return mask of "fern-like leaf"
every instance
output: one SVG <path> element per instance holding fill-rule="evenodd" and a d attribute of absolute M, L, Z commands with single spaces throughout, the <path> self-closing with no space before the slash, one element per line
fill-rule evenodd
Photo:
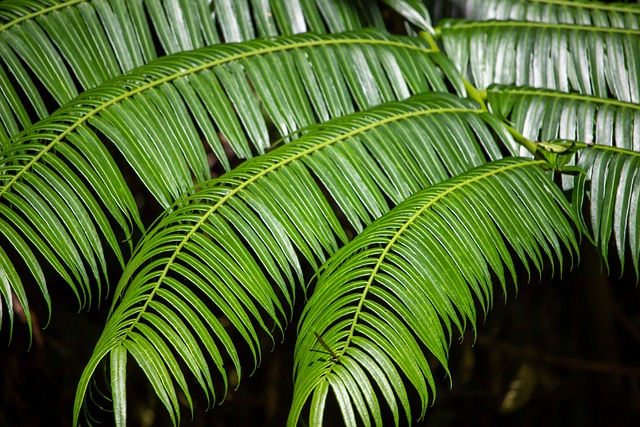
<path fill-rule="evenodd" d="M 608 27 L 516 21 L 459 21 L 453 20 L 441 25 L 441 40 L 447 53 L 463 74 L 468 75 L 473 85 L 482 90 L 493 84 L 517 85 L 560 90 L 564 92 L 572 91 L 607 98 L 611 95 L 620 101 L 640 103 L 639 81 L 640 77 L 640 30 L 631 23 L 622 27 Z"/>
<path fill-rule="evenodd" d="M 309 35 L 215 46 L 162 58 L 79 96 L 49 119 L 34 126 L 10 142 L 14 151 L 26 145 L 33 156 L 40 156 L 76 139 L 97 139 L 105 137 L 115 144 L 163 207 L 167 207 L 196 181 L 202 181 L 210 175 L 206 154 L 198 139 L 202 135 L 225 168 L 229 170 L 229 162 L 218 131 L 239 158 L 250 158 L 255 153 L 262 154 L 271 143 L 267 123 L 272 121 L 282 137 L 313 123 L 393 100 L 434 89 L 444 91 L 448 82 L 438 68 L 440 61 L 449 80 L 462 94 L 464 90 L 456 73 L 449 63 L 419 40 L 392 36 L 373 31 L 322 37 Z M 261 100 L 267 113 L 265 118 L 261 111 Z M 25 157 L 27 164 L 34 159 Z"/>
<path fill-rule="evenodd" d="M 312 425 L 321 425 L 326 398 L 330 390 L 334 393 L 347 425 L 381 425 L 383 402 L 388 406 L 398 426 L 403 412 L 409 424 L 414 418 L 404 377 L 416 389 L 421 401 L 420 417 L 424 416 L 430 397 L 435 393 L 433 377 L 425 353 L 425 349 L 434 355 L 447 370 L 447 355 L 452 333 L 452 324 L 462 330 L 468 321 L 474 327 L 476 322 L 475 299 L 487 310 L 493 298 L 493 276 L 497 277 L 505 293 L 506 278 L 510 275 L 515 281 L 514 257 L 528 267 L 531 262 L 540 272 L 545 258 L 562 265 L 564 248 L 577 253 L 578 245 L 572 224 L 575 220 L 572 210 L 563 196 L 543 172 L 542 161 L 512 158 L 490 163 L 417 193 L 370 226 L 328 261 L 323 269 L 313 294 L 302 315 L 295 353 L 295 390 L 288 426 L 297 425 L 305 405 L 311 400 L 310 416 Z M 323 347 L 331 348 L 331 355 L 322 354 Z"/>
<path fill-rule="evenodd" d="M 487 89 L 488 102 L 492 112 L 499 118 L 508 122 L 526 138 L 535 141 L 551 141 L 557 139 L 572 140 L 590 145 L 594 144 L 610 146 L 630 150 L 640 151 L 640 104 L 624 102 L 609 98 L 604 98 L 586 95 L 526 87 L 494 85 Z"/>
<path fill-rule="evenodd" d="M 577 211 L 581 210 L 583 203 L 583 197 L 587 196 L 589 202 L 588 209 L 593 239 L 607 264 L 610 243 L 613 237 L 623 272 L 628 251 L 637 277 L 640 277 L 639 265 L 640 261 L 640 184 L 640 151 L 631 151 L 609 147 L 596 146 L 588 149 L 581 157 L 578 165 L 587 171 L 587 176 L 579 175 L 577 179 L 574 201 Z"/>

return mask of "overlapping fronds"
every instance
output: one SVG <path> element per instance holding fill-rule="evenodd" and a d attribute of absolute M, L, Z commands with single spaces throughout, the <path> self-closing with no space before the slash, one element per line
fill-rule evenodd
<path fill-rule="evenodd" d="M 249 158 L 255 153 L 263 153 L 270 143 L 268 123 L 272 122 L 282 137 L 306 126 L 385 102 L 432 90 L 446 90 L 448 84 L 464 91 L 455 71 L 447 61 L 418 39 L 389 36 L 385 33 L 372 31 L 323 37 L 306 35 L 210 47 L 165 57 L 79 96 L 49 119 L 37 124 L 11 141 L 13 148 L 28 145 L 33 156 L 40 156 L 75 138 L 82 138 L 81 131 L 112 140 L 163 207 L 167 206 L 196 181 L 206 179 L 209 174 L 204 147 L 198 140 L 201 136 L 228 170 L 228 160 L 218 132 L 239 158 Z M 266 118 L 260 111 L 266 109 Z"/>
<path fill-rule="evenodd" d="M 108 141 L 115 145 L 155 198 L 165 208 L 194 185 L 211 177 L 205 143 L 225 167 L 229 168 L 229 155 L 245 158 L 264 152 L 271 142 L 268 126 L 272 123 L 282 136 L 314 123 L 417 93 L 446 89 L 450 85 L 464 91 L 454 67 L 438 53 L 432 54 L 424 41 L 394 36 L 381 32 L 365 32 L 328 36 L 304 35 L 210 47 L 165 57 L 84 93 L 56 112 L 5 144 L 1 153 L 0 219 L 3 223 L 2 233 L 28 265 L 46 295 L 44 280 L 28 242 L 34 245 L 71 284 L 76 278 L 84 284 L 82 297 L 91 297 L 85 262 L 98 278 L 97 264 L 104 263 L 100 235 L 104 235 L 114 251 L 120 256 L 117 243 L 103 211 L 109 212 L 126 231 L 131 221 L 139 223 L 137 209 L 121 172 L 110 155 Z M 23 287 L 15 274 L 3 281 L 2 300 L 8 304 L 11 289 L 26 303 Z M 3 264 L 12 272 L 10 256 L 2 252 Z"/>
<path fill-rule="evenodd" d="M 313 295 L 306 306 L 301 319 L 295 353 L 295 382 L 294 397 L 288 425 L 297 426 L 302 410 L 311 399 L 309 425 L 321 425 L 328 392 L 332 390 L 347 425 L 382 425 L 383 406 L 392 413 L 396 425 L 411 423 L 414 418 L 423 416 L 430 399 L 435 394 L 433 377 L 425 353 L 425 349 L 435 356 L 446 369 L 453 324 L 462 331 L 467 321 L 475 327 L 476 315 L 474 300 L 478 300 L 485 310 L 492 304 L 494 277 L 500 282 L 504 292 L 507 276 L 515 277 L 515 259 L 540 270 L 545 259 L 562 265 L 564 251 L 577 252 L 578 246 L 573 225 L 575 219 L 568 203 L 540 166 L 543 161 L 511 158 L 484 165 L 417 193 L 370 226 L 328 261 L 321 273 Z M 407 383 L 411 384 L 421 399 L 420 411 L 410 407 Z"/>
<path fill-rule="evenodd" d="M 375 0 L 365 0 L 358 3 L 310 0 L 286 1 L 279 0 L 263 1 L 196 0 L 188 2 L 168 0 L 145 1 L 103 0 L 7 0 L 0 3 L 0 144 L 31 124 L 33 120 L 45 118 L 58 106 L 65 104 L 81 92 L 163 55 L 186 51 L 223 42 L 239 42 L 261 37 L 296 34 L 311 31 L 318 33 L 350 31 L 374 26 L 383 28 L 383 21 Z"/>
<path fill-rule="evenodd" d="M 472 21 L 452 20 L 445 23 L 440 27 L 441 40 L 445 51 L 463 74 L 467 75 L 476 88 L 483 90 L 492 84 L 527 86 L 560 90 L 564 92 L 572 91 L 604 98 L 612 97 L 621 101 L 639 103 L 640 57 L 640 29 L 632 23 L 623 27 L 608 27 L 516 21 Z"/>
<path fill-rule="evenodd" d="M 589 0 L 458 0 L 452 1 L 460 8 L 464 17 L 468 19 L 479 20 L 516 20 L 536 22 L 571 24 L 587 26 L 616 27 L 621 28 L 640 28 L 640 5 L 636 3 L 607 3 Z"/>
<path fill-rule="evenodd" d="M 175 384 L 189 397 L 179 365 L 181 360 L 209 395 L 215 395 L 208 366 L 201 363 L 202 357 L 183 350 L 183 340 L 201 343 L 226 385 L 226 373 L 222 365 L 223 358 L 230 357 L 241 378 L 242 372 L 236 350 L 239 343 L 232 341 L 216 316 L 226 318 L 252 352 L 256 364 L 260 362 L 259 330 L 271 336 L 273 325 L 280 329 L 290 313 L 298 283 L 303 281 L 302 264 L 309 263 L 314 269 L 348 240 L 338 215 L 331 207 L 332 200 L 357 231 L 421 188 L 461 173 L 488 160 L 498 159 L 512 145 L 509 134 L 489 115 L 473 103 L 445 94 L 431 94 L 377 108 L 313 127 L 300 139 L 241 165 L 232 171 L 195 189 L 193 194 L 183 199 L 148 232 L 128 266 L 118 287 L 112 313 L 81 380 L 76 401 L 76 418 L 90 379 L 101 360 L 108 355 L 129 353 L 142 368 L 175 422 L 179 417 Z M 123 390 L 124 375 L 114 375 L 112 390 Z M 122 397 L 115 394 L 115 408 L 123 407 Z"/>
<path fill-rule="evenodd" d="M 640 218 L 638 214 L 640 207 L 638 196 L 640 185 L 638 179 L 640 155 L 640 104 L 556 91 L 527 88 L 492 86 L 487 92 L 488 101 L 493 113 L 509 122 L 527 138 L 536 141 L 550 141 L 558 139 L 574 141 L 583 147 L 586 143 L 590 148 L 576 151 L 568 165 L 577 165 L 585 171 L 587 175 L 563 176 L 564 189 L 574 189 L 574 203 L 580 214 L 584 196 L 588 196 L 591 233 L 606 262 L 610 242 L 613 236 L 620 261 L 624 269 L 627 249 L 630 251 L 632 263 L 637 273 L 640 260 L 640 236 L 637 231 Z"/>
<path fill-rule="evenodd" d="M 331 390 L 348 425 L 379 425 L 392 418 L 397 426 L 423 416 L 436 390 L 427 358 L 432 354 L 447 369 L 447 354 L 454 332 L 476 324 L 477 311 L 490 309 L 496 282 L 505 291 L 521 263 L 529 274 L 576 262 L 578 230 L 590 235 L 605 259 L 614 245 L 622 265 L 640 271 L 640 8 L 636 5 L 554 0 L 380 0 L 283 0 L 8 0 L 0 2 L 0 326 L 13 328 L 14 311 L 23 311 L 30 324 L 29 286 L 37 287 L 50 307 L 47 276 L 58 273 L 85 307 L 106 295 L 108 260 L 116 259 L 123 269 L 106 326 L 80 379 L 73 413 L 76 425 L 98 368 L 110 376 L 116 425 L 127 424 L 126 386 L 129 361 L 136 361 L 176 425 L 180 424 L 182 407 L 194 408 L 191 382 L 197 383 L 210 404 L 221 400 L 234 377 L 259 364 L 265 336 L 274 341 L 291 319 L 296 296 L 308 292 L 295 355 L 295 394 L 289 424 L 304 423 L 308 407 L 312 426 L 320 423 Z M 129 187 L 142 188 L 166 211 L 146 230 Z M 432 27 L 428 5 L 437 5 L 441 12 L 459 9 L 488 21 L 451 20 Z M 410 36 L 392 36 L 382 28 L 389 17 L 395 31 L 403 27 Z M 316 285 L 307 290 L 305 283 L 315 271 Z"/>

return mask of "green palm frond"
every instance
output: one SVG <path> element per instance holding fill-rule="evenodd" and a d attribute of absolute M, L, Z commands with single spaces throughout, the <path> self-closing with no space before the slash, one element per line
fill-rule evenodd
<path fill-rule="evenodd" d="M 476 88 L 483 90 L 493 84 L 517 85 L 560 90 L 564 92 L 573 91 L 605 98 L 612 97 L 621 101 L 640 103 L 639 81 L 640 77 L 640 30 L 630 22 L 628 27 L 601 27 L 580 25 L 514 21 L 472 21 L 452 20 L 443 24 L 440 29 L 441 40 L 445 51 L 463 74 L 467 75 Z"/>
<path fill-rule="evenodd" d="M 534 141 L 551 141 L 555 139 L 564 139 L 589 144 L 606 145 L 631 150 L 640 151 L 640 104 L 619 101 L 614 99 L 534 88 L 496 85 L 487 88 L 487 98 L 490 109 L 496 116 L 508 122 L 525 137 Z"/>
<path fill-rule="evenodd" d="M 594 26 L 628 28 L 640 26 L 640 5 L 636 3 L 607 3 L 589 0 L 458 0 L 453 0 L 467 19 L 480 20 L 516 20 L 536 22 L 573 24 L 588 26 Z"/>
<path fill-rule="evenodd" d="M 543 172 L 543 161 L 512 158 L 490 163 L 417 193 L 370 226 L 328 261 L 322 271 L 314 292 L 302 315 L 295 353 L 295 380 L 294 397 L 288 425 L 297 425 L 303 409 L 310 399 L 310 425 L 321 425 L 328 391 L 333 392 L 343 414 L 345 425 L 382 425 L 382 401 L 391 409 L 396 425 L 400 425 L 401 409 L 410 423 L 414 418 L 404 377 L 413 385 L 420 398 L 421 408 L 419 417 L 423 417 L 431 396 L 435 393 L 434 381 L 423 348 L 432 353 L 447 370 L 447 354 L 452 334 L 452 323 L 462 331 L 468 321 L 474 327 L 476 321 L 475 298 L 486 311 L 493 298 L 493 278 L 497 277 L 506 293 L 506 279 L 509 275 L 515 280 L 514 258 L 520 260 L 529 269 L 530 262 L 540 271 L 545 258 L 562 265 L 563 251 L 577 252 L 578 244 L 573 227 L 573 212 L 563 196 Z M 328 348 L 330 355 L 321 353 Z"/>
<path fill-rule="evenodd" d="M 180 425 L 184 408 L 194 412 L 203 396 L 211 406 L 261 362 L 263 354 L 293 319 L 295 303 L 305 298 L 294 360 L 295 387 L 289 425 L 322 425 L 326 407 L 336 400 L 347 425 L 406 424 L 423 417 L 436 392 L 432 363 L 437 359 L 448 375 L 447 356 L 454 334 L 475 323 L 522 273 L 534 276 L 575 265 L 580 235 L 588 236 L 612 270 L 640 270 L 640 5 L 567 0 L 0 0 L 0 326 L 11 341 L 15 318 L 26 320 L 28 331 L 40 335 L 32 313 L 42 297 L 50 315 L 58 303 L 48 294 L 55 279 L 68 283 L 81 308 L 103 304 L 108 294 L 114 295 L 105 326 L 80 377 L 73 412 L 75 426 L 82 411 L 92 423 L 92 408 L 111 399 L 116 426 L 131 423 L 131 371 L 138 368 L 175 425 Z M 463 17 L 469 20 L 430 21 L 443 15 Z M 100 392 L 104 380 L 110 384 L 110 397 Z M 149 213 L 164 210 L 152 223 Z M 390 35 L 386 28 L 408 35 Z"/>
<path fill-rule="evenodd" d="M 78 144 L 58 145 L 55 153 L 41 148 L 38 144 L 26 143 L 17 147 L 5 146 L 1 153 L 0 178 L 0 235 L 2 239 L 2 288 L 0 304 L 7 304 L 11 310 L 11 292 L 14 292 L 24 309 L 30 327 L 31 318 L 23 282 L 15 273 L 22 261 L 40 289 L 49 309 L 50 305 L 45 277 L 38 254 L 69 284 L 82 306 L 91 305 L 92 295 L 102 296 L 101 275 L 106 277 L 105 244 L 109 246 L 123 267 L 124 260 L 113 225 L 105 213 L 109 212 L 121 229 L 120 239 L 131 237 L 133 223 L 142 228 L 135 202 L 120 172 L 107 152 L 95 137 L 81 129 L 78 138 L 70 138 Z M 7 313 L 13 324 L 13 309 Z"/>
<path fill-rule="evenodd" d="M 273 125 L 282 137 L 311 124 L 413 94 L 455 87 L 463 94 L 464 88 L 454 67 L 438 53 L 432 53 L 424 41 L 372 31 L 331 36 L 304 35 L 218 46 L 167 56 L 82 94 L 53 114 L 12 139 L 1 151 L 0 218 L 6 226 L 1 232 L 29 266 L 40 287 L 46 288 L 36 258 L 25 242 L 31 242 L 69 283 L 83 282 L 81 301 L 91 296 L 87 268 L 98 278 L 98 263 L 104 265 L 100 235 L 104 237 L 123 263 L 118 244 L 103 211 L 109 212 L 129 237 L 131 221 L 141 227 L 136 206 L 120 170 L 109 152 L 108 140 L 118 149 L 162 207 L 167 208 L 194 184 L 210 177 L 206 143 L 227 170 L 231 154 L 244 159 L 263 153 L 271 142 L 269 126 Z M 12 276 L 4 281 L 3 302 L 10 287 L 22 297 L 23 285 Z M 10 266 L 9 256 L 3 255 L 3 262 Z M 233 153 L 227 155 L 226 143 Z"/>
<path fill-rule="evenodd" d="M 259 329 L 272 337 L 272 324 L 281 329 L 291 309 L 296 291 L 294 284 L 303 282 L 302 263 L 308 262 L 314 269 L 348 239 L 327 197 L 334 201 L 357 231 L 419 189 L 501 156 L 501 150 L 513 146 L 509 134 L 485 112 L 473 103 L 445 94 L 431 94 L 377 108 L 310 128 L 306 134 L 294 142 L 243 164 L 225 175 L 196 187 L 194 194 L 178 201 L 174 210 L 159 220 L 142 241 L 119 283 L 111 315 L 78 388 L 75 413 L 77 418 L 90 379 L 101 360 L 111 353 L 125 351 L 132 355 L 142 368 L 174 420 L 178 418 L 174 380 L 188 397 L 178 360 L 182 360 L 208 394 L 214 392 L 207 365 L 196 364 L 172 338 L 176 335 L 204 345 L 226 385 L 226 373 L 222 366 L 222 357 L 231 357 L 240 378 L 242 373 L 235 346 L 215 316 L 224 316 L 240 334 L 252 353 L 256 364 L 260 362 Z M 113 390 L 121 390 L 124 377 L 112 377 Z M 114 395 L 116 409 L 124 405 L 119 395 Z M 494 139 L 494 134 L 501 136 L 500 145 Z M 163 350 L 173 346 L 173 352 Z"/>
<path fill-rule="evenodd" d="M 637 277 L 639 277 L 640 249 L 640 172 L 640 151 L 631 151 L 605 146 L 596 146 L 586 150 L 581 156 L 578 165 L 587 171 L 587 176 L 580 175 L 576 179 L 574 202 L 577 210 L 581 210 L 584 196 L 588 197 L 589 202 L 588 209 L 593 239 L 608 266 L 609 242 L 613 239 L 623 271 L 628 250 Z"/>
<path fill-rule="evenodd" d="M 53 109 L 68 102 L 80 92 L 163 55 L 186 51 L 223 42 L 239 42 L 261 37 L 288 35 L 310 31 L 319 33 L 355 30 L 373 26 L 385 27 L 375 0 L 366 0 L 357 2 L 302 0 L 290 2 L 280 0 L 262 1 L 197 0 L 186 2 L 166 0 L 144 1 L 104 0 L 7 0 L 0 3 L 0 112 L 0 143 L 27 127 L 35 120 L 47 117 Z"/>
<path fill-rule="evenodd" d="M 626 257 L 627 245 L 631 253 L 631 259 L 637 274 L 640 260 L 640 236 L 637 232 L 639 218 L 638 183 L 638 162 L 640 158 L 640 105 L 579 94 L 528 88 L 492 86 L 487 91 L 488 102 L 493 113 L 507 121 L 527 138 L 537 141 L 550 141 L 558 139 L 576 141 L 582 148 L 586 143 L 590 148 L 576 151 L 566 163 L 582 168 L 586 173 L 573 176 L 563 176 L 563 188 L 569 189 L 575 188 L 574 203 L 580 214 L 584 195 L 588 196 L 591 231 L 595 242 L 606 262 L 611 238 L 615 236 L 615 244 L 623 269 Z M 591 188 L 585 191 L 585 178 Z"/>

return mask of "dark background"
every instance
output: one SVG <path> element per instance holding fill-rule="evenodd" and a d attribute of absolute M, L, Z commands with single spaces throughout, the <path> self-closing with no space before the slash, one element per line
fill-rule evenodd
<path fill-rule="evenodd" d="M 633 273 L 620 277 L 614 265 L 608 277 L 591 247 L 585 244 L 580 267 L 561 278 L 540 281 L 534 276 L 529 284 L 523 276 L 518 295 L 511 286 L 506 304 L 496 288 L 496 299 L 485 320 L 479 319 L 476 340 L 472 331 L 467 331 L 461 343 L 456 334 L 449 354 L 453 385 L 451 390 L 443 369 L 434 362 L 433 369 L 438 386 L 435 404 L 427 410 L 425 421 L 414 424 L 429 426 L 493 426 L 497 425 L 534 426 L 637 426 L 640 413 L 640 292 Z M 1 380 L 0 385 L 0 426 L 70 426 L 74 394 L 78 379 L 104 323 L 105 308 L 81 314 L 66 284 L 52 285 L 53 313 L 50 325 L 44 330 L 36 330 L 30 351 L 26 325 L 16 324 L 12 344 L 0 351 Z M 270 352 L 271 342 L 265 339 L 263 363 L 253 376 L 245 376 L 238 391 L 231 390 L 223 404 L 206 411 L 206 401 L 196 386 L 192 387 L 196 408 L 193 422 L 185 405 L 182 424 L 197 426 L 281 426 L 285 423 L 292 393 L 292 354 L 295 337 L 295 324 L 289 327 L 285 341 Z M 130 363 L 128 387 L 130 425 L 171 425 L 164 409 L 134 363 Z M 340 413 L 333 407 L 328 411 L 326 426 L 341 426 Z M 111 426 L 111 414 L 94 408 L 92 415 Z M 6 327 L 3 331 L 3 346 L 6 342 Z M 41 306 L 35 313 L 47 313 Z"/>

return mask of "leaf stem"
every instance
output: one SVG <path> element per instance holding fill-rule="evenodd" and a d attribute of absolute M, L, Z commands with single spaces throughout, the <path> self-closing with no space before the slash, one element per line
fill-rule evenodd
<path fill-rule="evenodd" d="M 486 92 L 480 91 L 475 87 L 466 79 L 462 75 L 461 77 L 466 90 L 469 97 L 477 102 L 481 107 L 484 112 L 488 112 L 488 109 L 486 105 L 486 101 L 487 97 Z M 419 36 L 426 41 L 434 52 L 440 53 L 441 51 L 435 39 L 434 38 L 434 34 L 437 38 L 442 33 L 438 32 L 432 34 L 426 31 L 420 31 Z"/>
<path fill-rule="evenodd" d="M 434 52 L 440 52 L 440 50 L 438 46 L 431 33 L 428 32 L 423 30 L 419 32 L 419 36 L 426 41 Z"/>
<path fill-rule="evenodd" d="M 534 156 L 538 150 L 538 146 L 535 142 L 530 140 L 526 138 L 519 132 L 515 129 L 503 121 L 502 124 L 518 143 L 523 146 Z"/>
<path fill-rule="evenodd" d="M 463 82 L 469 98 L 470 98 L 477 102 L 481 107 L 484 112 L 489 112 L 488 108 L 486 104 L 487 99 L 487 95 L 486 91 L 479 91 L 478 89 L 465 79 L 463 77 Z"/>

